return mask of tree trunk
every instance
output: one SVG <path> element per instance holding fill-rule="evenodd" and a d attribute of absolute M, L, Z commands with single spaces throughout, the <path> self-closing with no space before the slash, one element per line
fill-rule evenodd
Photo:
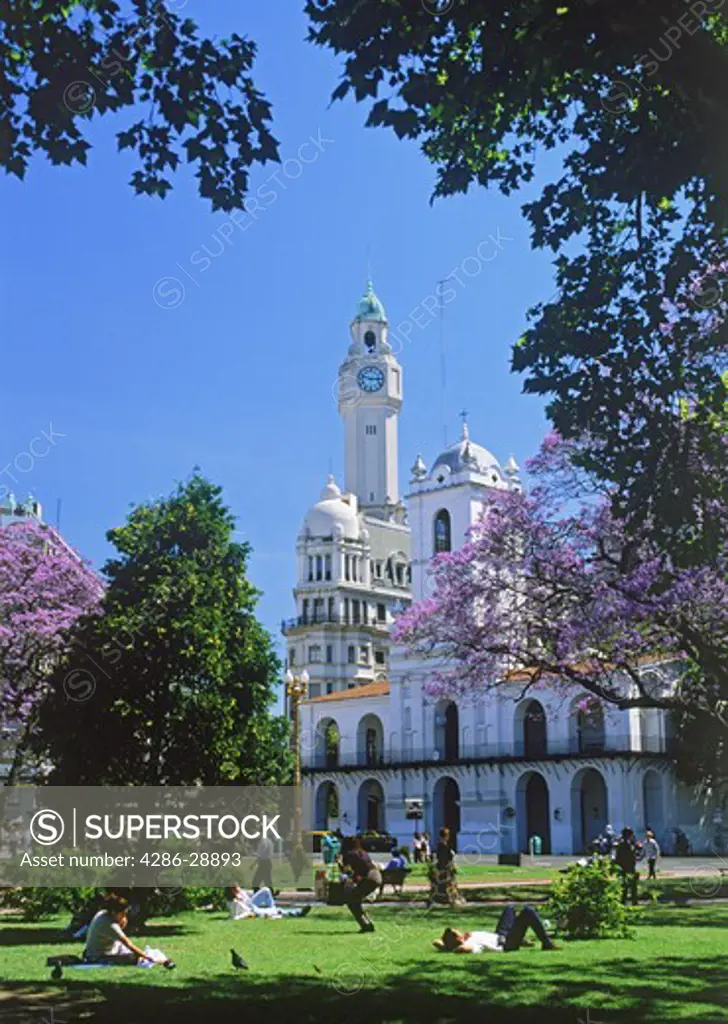
<path fill-rule="evenodd" d="M 16 784 L 16 780 L 22 766 L 23 756 L 27 748 L 28 742 L 31 732 L 31 722 L 29 721 L 24 728 L 15 746 L 13 757 L 9 773 L 6 778 L 4 785 L 8 787 Z"/>

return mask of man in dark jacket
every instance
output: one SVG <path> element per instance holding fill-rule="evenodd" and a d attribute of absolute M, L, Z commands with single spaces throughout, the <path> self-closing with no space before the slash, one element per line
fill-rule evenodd
<path fill-rule="evenodd" d="M 622 900 L 625 904 L 630 897 L 633 906 L 638 904 L 638 895 L 637 888 L 639 875 L 636 869 L 636 864 L 640 854 L 640 847 L 635 838 L 634 832 L 628 825 L 622 829 L 621 837 L 615 848 L 614 861 L 620 871 L 622 887 Z"/>

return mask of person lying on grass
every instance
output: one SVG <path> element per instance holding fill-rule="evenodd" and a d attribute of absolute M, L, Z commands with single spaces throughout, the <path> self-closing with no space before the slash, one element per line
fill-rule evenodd
<path fill-rule="evenodd" d="M 233 920 L 239 920 L 254 917 L 279 919 L 285 917 L 301 917 L 307 915 L 312 907 L 308 906 L 298 908 L 281 908 L 277 906 L 270 888 L 263 887 L 254 892 L 242 889 L 239 885 L 225 888 L 225 897 L 230 916 Z"/>
<path fill-rule="evenodd" d="M 441 938 L 432 942 L 436 949 L 444 952 L 467 953 L 480 953 L 486 951 L 508 952 L 518 950 L 523 943 L 526 932 L 530 926 L 541 942 L 543 950 L 553 950 L 558 948 L 549 937 L 538 913 L 532 907 L 526 906 L 517 914 L 514 906 L 508 906 L 502 913 L 494 932 L 481 931 L 461 932 L 451 928 L 446 928 Z"/>
<path fill-rule="evenodd" d="M 128 901 L 123 897 L 112 894 L 106 898 L 102 907 L 94 916 L 88 928 L 83 960 L 88 963 L 123 965 L 135 965 L 141 961 L 160 963 L 170 969 L 176 965 L 159 950 L 146 952 L 134 945 L 124 932 L 127 922 Z"/>

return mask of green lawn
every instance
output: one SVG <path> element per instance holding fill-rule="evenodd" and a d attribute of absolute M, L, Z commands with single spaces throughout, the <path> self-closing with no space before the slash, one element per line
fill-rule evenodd
<path fill-rule="evenodd" d="M 474 863 L 458 864 L 458 879 L 460 883 L 467 883 L 463 890 L 468 902 L 508 901 L 517 902 L 542 902 L 548 898 L 548 881 L 559 877 L 559 867 L 529 866 L 516 867 Z M 647 882 L 642 869 L 640 884 L 640 893 L 643 898 L 651 897 L 664 901 L 677 901 L 719 898 L 728 898 L 728 878 L 718 879 L 715 874 L 707 872 L 696 877 L 658 877 L 657 882 Z M 423 865 L 415 865 L 409 875 L 401 900 L 405 902 L 413 898 L 416 887 L 428 885 L 426 869 Z M 385 889 L 385 899 L 390 900 L 396 898 L 388 885 Z M 482 882 L 483 887 L 472 887 Z"/>
<path fill-rule="evenodd" d="M 462 863 L 457 866 L 458 878 L 461 882 L 507 882 L 518 880 L 551 879 L 558 874 L 558 868 L 525 865 L 518 867 L 471 863 Z M 411 884 L 427 884 L 427 866 L 418 864 L 413 866 L 407 878 Z"/>
<path fill-rule="evenodd" d="M 703 904 L 684 907 L 654 905 L 643 911 L 635 939 L 567 943 L 559 952 L 543 953 L 537 945 L 512 954 L 485 954 L 475 957 L 438 954 L 429 944 L 449 920 L 464 928 L 492 928 L 498 908 L 473 906 L 458 913 L 438 908 L 425 913 L 421 906 L 373 909 L 377 933 L 361 936 L 345 908 L 317 908 L 301 920 L 231 922 L 219 913 L 198 912 L 150 922 L 142 939 L 162 948 L 179 963 L 176 972 L 130 968 L 65 972 L 62 982 L 51 982 L 45 960 L 51 954 L 80 951 L 80 946 L 56 941 L 61 920 L 32 925 L 6 918 L 0 926 L 0 1016 L 3 1022 L 124 1022 L 128 1024 L 254 1021 L 340 1022 L 363 1021 L 413 1024 L 457 1021 L 526 1024 L 587 1021 L 587 1008 L 592 1024 L 725 1020 L 728 1003 L 728 906 Z M 228 961 L 231 944 L 243 953 L 252 965 L 249 972 L 233 972 Z"/>

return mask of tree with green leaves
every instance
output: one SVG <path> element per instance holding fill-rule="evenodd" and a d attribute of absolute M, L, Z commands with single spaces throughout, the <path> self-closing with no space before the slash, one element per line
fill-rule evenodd
<path fill-rule="evenodd" d="M 580 463 L 602 479 L 618 484 L 613 498 L 619 515 L 651 522 L 654 532 L 676 548 L 697 545 L 703 558 L 712 542 L 711 500 L 724 497 L 727 326 L 728 112 L 724 100 L 728 79 L 728 16 L 721 0 L 706 0 L 687 6 L 684 0 L 448 0 L 427 2 L 348 0 L 307 0 L 311 39 L 345 57 L 342 81 L 333 94 L 371 103 L 367 124 L 391 127 L 399 137 L 418 140 L 438 171 L 435 197 L 466 191 L 470 185 L 495 186 L 508 195 L 535 179 L 540 154 L 553 149 L 561 158 L 561 172 L 522 208 L 531 228 L 532 246 L 555 252 L 556 295 L 529 311 L 530 326 L 514 348 L 513 367 L 525 375 L 525 390 L 547 396 L 550 419 L 563 438 L 594 441 L 581 446 Z M 707 494 L 701 518 L 695 515 L 696 495 Z"/>
<path fill-rule="evenodd" d="M 279 665 L 270 637 L 254 615 L 258 594 L 247 577 L 248 544 L 233 542 L 234 518 L 221 501 L 220 489 L 196 473 L 167 499 L 134 507 L 125 523 L 107 534 L 117 553 L 103 568 L 107 583 L 101 614 L 87 619 L 73 634 L 69 652 L 56 669 L 40 716 L 36 745 L 53 766 L 51 784 L 105 785 L 282 784 L 290 771 L 287 721 L 270 715 Z"/>
<path fill-rule="evenodd" d="M 0 164 L 9 173 L 23 178 L 34 155 L 43 154 L 54 164 L 86 164 L 90 144 L 87 137 L 92 120 L 110 114 L 130 113 L 130 122 L 117 133 L 118 149 L 133 149 L 140 161 L 130 180 L 136 194 L 165 196 L 172 187 L 170 177 L 182 160 L 195 166 L 201 196 L 211 201 L 213 210 L 241 208 L 247 189 L 250 166 L 278 158 L 278 144 L 270 132 L 271 108 L 254 84 L 252 73 L 256 52 L 254 42 L 232 31 L 228 40 L 201 38 L 195 21 L 175 13 L 176 0 L 67 0 L 6 0 L 0 11 Z"/>

